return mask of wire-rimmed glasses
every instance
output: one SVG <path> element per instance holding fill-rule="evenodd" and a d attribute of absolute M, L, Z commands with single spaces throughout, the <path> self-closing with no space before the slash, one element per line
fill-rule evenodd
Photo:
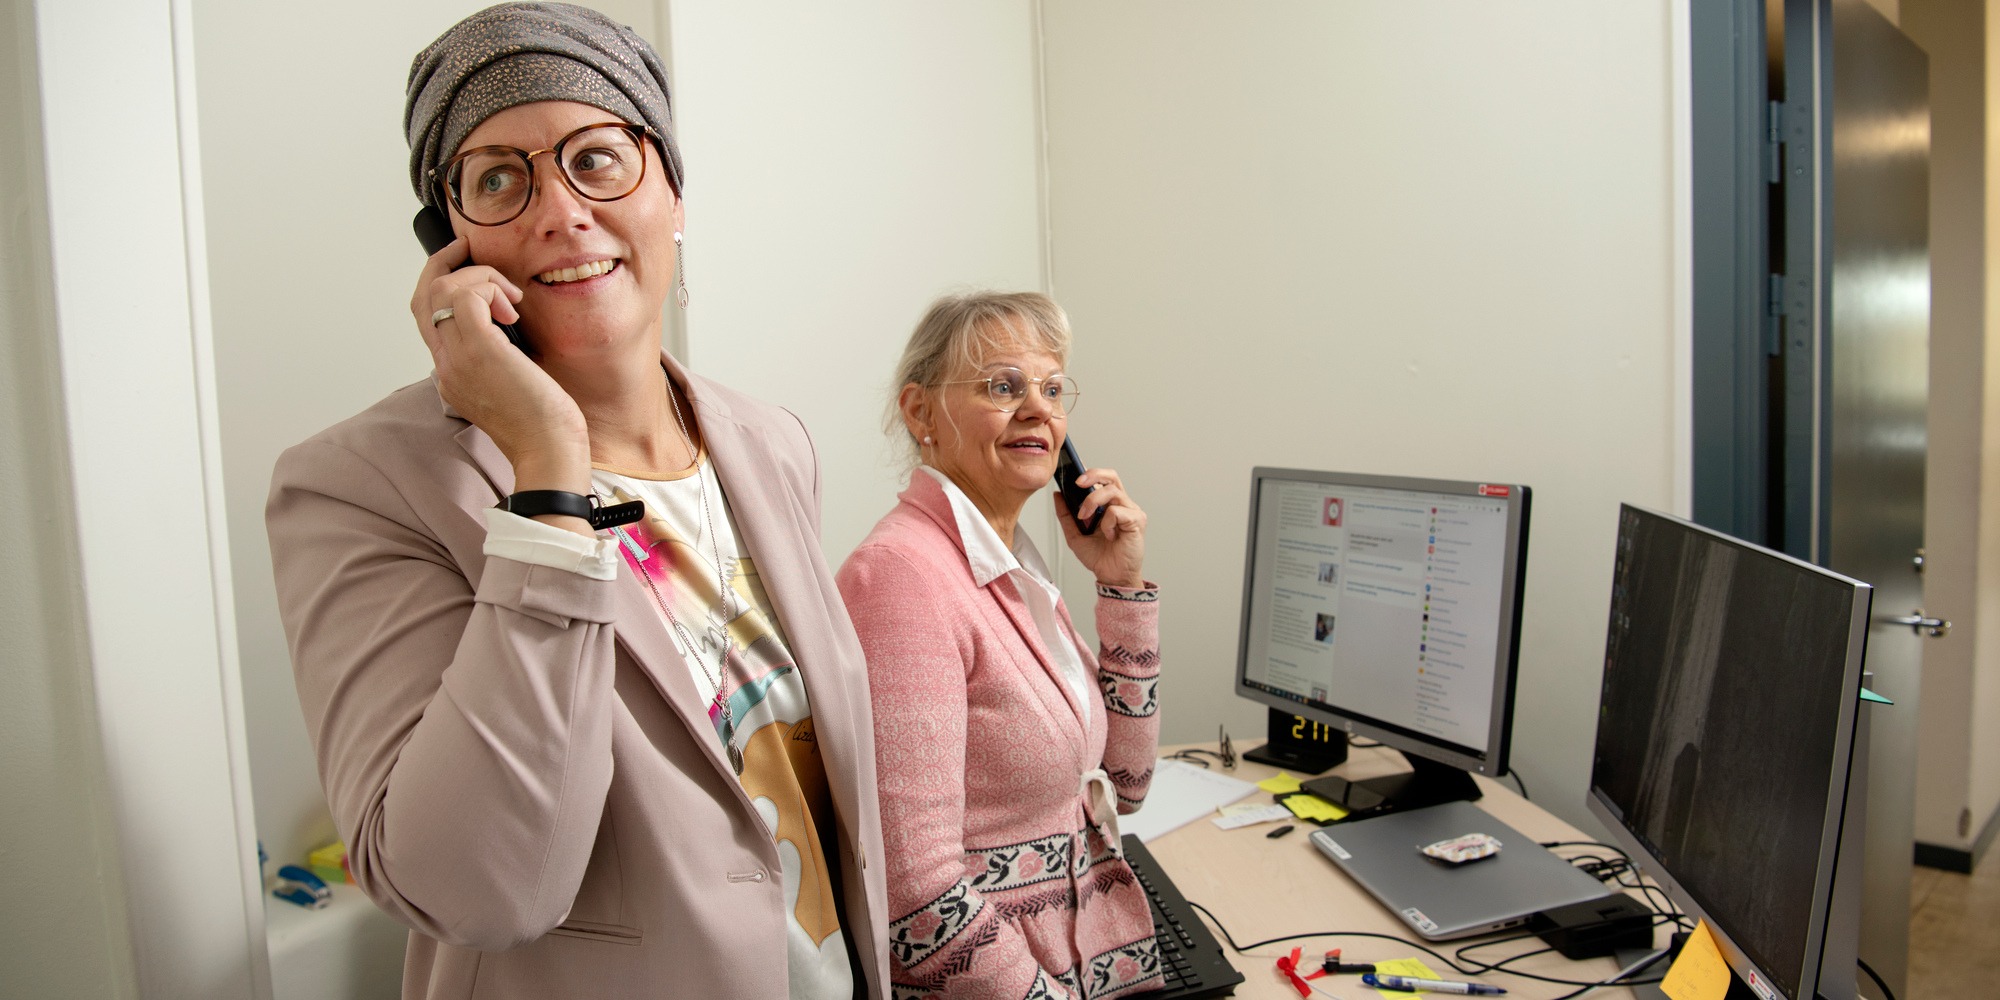
<path fill-rule="evenodd" d="M 993 370 L 987 377 L 942 382 L 938 385 L 985 383 L 989 395 L 997 409 L 1002 412 L 1012 412 L 1019 409 L 1034 387 L 1051 407 L 1066 413 L 1072 410 L 1076 403 L 1079 392 L 1074 378 L 1059 373 L 1040 378 L 1031 378 L 1018 368 L 1007 366 Z"/>
<path fill-rule="evenodd" d="M 633 193 L 644 179 L 646 167 L 644 144 L 651 131 L 646 127 L 615 121 L 584 126 L 565 135 L 549 148 L 530 152 L 500 144 L 464 149 L 432 170 L 430 176 L 442 187 L 453 208 L 468 221 L 479 226 L 497 226 L 511 222 L 525 211 L 535 191 L 534 159 L 543 153 L 551 153 L 557 172 L 569 188 L 582 198 L 599 202 L 615 201 Z"/>
<path fill-rule="evenodd" d="M 1224 726 L 1218 725 L 1218 750 L 1195 747 L 1183 748 L 1168 755 L 1168 759 L 1176 760 L 1198 765 L 1205 769 L 1209 768 L 1209 758 L 1220 762 L 1225 770 L 1233 770 L 1236 766 L 1238 758 Z"/>

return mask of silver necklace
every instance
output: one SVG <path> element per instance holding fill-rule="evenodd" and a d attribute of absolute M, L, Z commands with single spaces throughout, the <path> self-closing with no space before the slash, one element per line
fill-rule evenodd
<path fill-rule="evenodd" d="M 704 523 L 711 542 L 711 549 L 717 574 L 719 610 L 713 609 L 709 612 L 705 636 L 711 648 L 727 648 L 727 623 L 731 616 L 730 594 L 719 550 L 719 536 L 714 527 L 706 486 L 706 477 L 699 468 L 699 456 L 678 406 L 677 395 L 669 378 L 667 389 L 676 424 L 691 455 L 689 468 L 695 468 Z"/>
<path fill-rule="evenodd" d="M 712 555 L 717 574 L 717 602 L 722 610 L 709 609 L 703 633 L 703 647 L 719 650 L 714 671 L 710 668 L 690 631 L 660 594 L 650 575 L 642 570 L 639 574 L 697 666 L 715 688 L 711 703 L 722 722 L 726 753 L 734 772 L 740 777 L 744 768 L 743 752 L 735 742 L 736 728 L 725 696 L 726 657 L 729 646 L 727 628 L 730 610 L 728 586 L 719 548 L 719 536 L 715 531 L 707 495 L 705 477 L 699 468 L 699 457 L 679 408 L 674 388 L 669 379 L 667 389 L 677 426 L 691 454 L 689 468 L 695 468 L 704 522 L 710 539 Z"/>

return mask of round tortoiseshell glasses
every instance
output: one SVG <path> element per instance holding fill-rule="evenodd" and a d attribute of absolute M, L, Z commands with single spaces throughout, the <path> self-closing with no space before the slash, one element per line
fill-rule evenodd
<path fill-rule="evenodd" d="M 471 224 L 496 227 L 515 220 L 527 209 L 536 188 L 534 158 L 550 152 L 559 177 L 579 197 L 598 202 L 616 201 L 633 193 L 644 179 L 647 159 L 644 144 L 652 134 L 648 127 L 619 122 L 586 125 L 564 136 L 550 148 L 530 151 L 500 144 L 464 149 L 429 172 L 432 179 L 441 185 L 452 207 Z"/>

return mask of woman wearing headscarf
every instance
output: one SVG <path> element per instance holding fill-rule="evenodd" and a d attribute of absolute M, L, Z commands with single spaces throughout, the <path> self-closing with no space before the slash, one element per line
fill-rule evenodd
<path fill-rule="evenodd" d="M 309 733 L 356 884 L 410 930 L 404 997 L 886 997 L 885 908 L 871 723 L 860 650 L 819 547 L 818 465 L 804 428 L 792 414 L 691 373 L 660 349 L 663 304 L 687 293 L 678 268 L 684 178 L 661 60 L 637 34 L 583 7 L 520 3 L 491 7 L 454 26 L 414 60 L 406 116 L 414 190 L 456 237 L 423 265 L 410 308 L 435 372 L 283 454 L 266 511 L 280 602 Z M 516 324 L 525 346 L 514 347 L 498 324 Z"/>
<path fill-rule="evenodd" d="M 1113 469 L 1090 468 L 1077 481 L 1091 491 L 1073 516 L 1059 494 L 1054 501 L 1069 550 L 1096 581 L 1096 653 L 1079 639 L 1045 561 L 1018 522 L 1027 503 L 1051 484 L 1078 390 L 1064 372 L 1072 337 L 1063 311 L 1042 294 L 979 294 L 941 298 L 920 321 L 898 366 L 892 432 L 906 434 L 920 461 L 898 503 L 850 556 L 837 576 L 867 657 L 888 864 L 891 976 L 899 995 L 1000 1000 L 1112 997 L 1161 988 L 1162 968 L 1148 901 L 1122 856 L 1117 817 L 1138 807 L 1149 786 L 1157 745 L 1158 590 L 1142 577 L 1146 518 Z"/>

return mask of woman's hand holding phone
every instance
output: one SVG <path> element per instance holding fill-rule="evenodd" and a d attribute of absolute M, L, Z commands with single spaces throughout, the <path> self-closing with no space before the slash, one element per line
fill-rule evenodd
<path fill-rule="evenodd" d="M 1118 473 L 1109 468 L 1090 468 L 1077 478 L 1080 484 L 1090 488 L 1090 495 L 1073 515 L 1060 490 L 1051 493 L 1068 546 L 1100 584 L 1136 589 L 1144 586 L 1143 565 L 1147 517 L 1126 492 Z M 1101 510 L 1102 514 L 1093 533 L 1085 535 L 1078 527 L 1078 518 L 1089 519 Z"/>
<path fill-rule="evenodd" d="M 587 425 L 576 403 L 550 375 L 506 338 L 495 322 L 516 323 L 522 290 L 494 268 L 467 263 L 469 244 L 460 237 L 445 246 L 427 260 L 411 302 L 411 314 L 433 358 L 441 396 L 459 414 L 488 434 L 514 467 L 517 490 L 550 489 L 588 494 L 590 469 Z M 445 308 L 453 309 L 452 316 L 433 324 L 432 315 Z"/>

